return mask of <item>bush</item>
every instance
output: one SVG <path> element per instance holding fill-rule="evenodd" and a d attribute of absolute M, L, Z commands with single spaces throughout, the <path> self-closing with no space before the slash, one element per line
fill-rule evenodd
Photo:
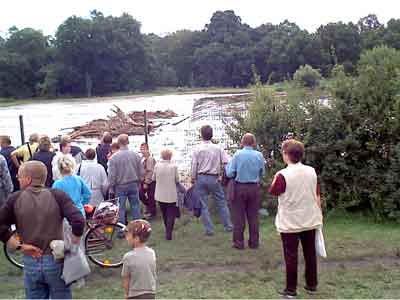
<path fill-rule="evenodd" d="M 320 73 L 317 69 L 313 69 L 312 67 L 308 65 L 303 65 L 305 66 L 300 66 L 298 70 L 295 73 L 293 78 L 296 84 L 300 85 L 298 86 L 313 88 L 319 85 L 320 81 L 322 77 Z"/>
<path fill-rule="evenodd" d="M 319 175 L 323 194 L 328 209 L 344 208 L 353 211 L 371 211 L 378 221 L 387 218 L 400 221 L 400 182 L 398 178 L 400 170 L 400 51 L 380 46 L 363 54 L 357 67 L 357 77 L 346 76 L 344 67 L 338 66 L 333 71 L 333 77 L 330 85 L 332 98 L 328 106 L 320 104 L 317 89 L 311 93 L 298 84 L 296 88 L 288 89 L 288 97 L 276 96 L 266 87 L 258 83 L 254 89 L 255 100 L 250 107 L 248 117 L 240 122 L 236 132 L 250 132 L 254 133 L 266 157 L 273 150 L 278 161 L 277 167 L 283 163 L 278 149 L 285 134 L 293 131 L 297 139 L 303 141 L 306 147 L 305 163 L 314 167 Z M 310 67 L 305 66 L 297 71 L 296 80 Z M 270 172 L 269 176 L 273 175 L 275 169 Z"/>

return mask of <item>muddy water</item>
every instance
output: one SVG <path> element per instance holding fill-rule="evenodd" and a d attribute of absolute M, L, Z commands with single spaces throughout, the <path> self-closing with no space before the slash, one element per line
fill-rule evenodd
<path fill-rule="evenodd" d="M 21 143 L 18 118 L 19 114 L 24 116 L 25 130 L 25 136 L 28 137 L 30 133 L 37 132 L 40 134 L 46 134 L 52 137 L 68 133 L 68 130 L 61 130 L 67 128 L 83 124 L 97 118 L 107 118 L 111 113 L 110 109 L 114 103 L 126 111 L 138 111 L 145 110 L 149 111 L 164 110 L 171 109 L 180 116 L 166 121 L 171 124 L 161 127 L 149 137 L 149 143 L 155 157 L 159 158 L 159 152 L 164 148 L 171 148 L 174 152 L 174 158 L 182 171 L 188 169 L 190 162 L 190 154 L 191 150 L 188 146 L 196 143 L 197 135 L 190 134 L 191 123 L 190 119 L 176 126 L 170 125 L 192 114 L 193 104 L 195 100 L 211 96 L 206 94 L 192 94 L 190 95 L 173 95 L 153 96 L 137 98 L 124 98 L 101 100 L 97 99 L 91 100 L 86 99 L 62 102 L 44 103 L 38 103 L 5 107 L 0 108 L 0 135 L 5 134 L 11 136 L 14 146 Z M 84 149 L 90 147 L 94 147 L 98 144 L 98 140 L 94 139 L 83 139 L 76 142 Z M 135 136 L 131 138 L 130 148 L 134 150 L 138 150 L 139 146 L 144 140 L 144 136 Z M 225 95 L 217 95 L 220 97 Z"/>

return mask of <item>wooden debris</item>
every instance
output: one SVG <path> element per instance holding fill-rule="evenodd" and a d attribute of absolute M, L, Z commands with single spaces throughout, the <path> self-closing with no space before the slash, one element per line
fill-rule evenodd
<path fill-rule="evenodd" d="M 136 111 L 125 113 L 122 109 L 115 105 L 110 110 L 115 114 L 112 116 L 108 116 L 108 119 L 96 119 L 84 125 L 71 128 L 73 131 L 69 133 L 72 139 L 75 139 L 83 137 L 89 138 L 102 136 L 102 134 L 106 131 L 110 132 L 113 137 L 117 136 L 121 134 L 136 135 L 144 135 L 144 111 Z M 164 122 L 157 124 L 154 123 L 153 119 L 170 119 L 178 116 L 172 111 L 169 110 L 165 111 L 147 112 L 148 126 L 148 133 L 166 124 Z"/>

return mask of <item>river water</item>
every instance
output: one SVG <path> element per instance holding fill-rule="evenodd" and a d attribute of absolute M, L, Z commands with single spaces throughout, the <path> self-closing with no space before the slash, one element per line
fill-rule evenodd
<path fill-rule="evenodd" d="M 104 118 L 112 114 L 110 110 L 113 104 L 118 105 L 124 112 L 148 110 L 147 111 L 165 110 L 169 109 L 175 112 L 179 116 L 170 120 L 158 120 L 173 123 L 192 115 L 193 105 L 196 100 L 206 97 L 223 97 L 228 95 L 187 94 L 183 95 L 170 95 L 139 97 L 82 99 L 59 102 L 39 102 L 28 104 L 5 107 L 0 107 L 0 135 L 9 135 L 12 139 L 14 145 L 19 145 L 21 142 L 18 117 L 23 114 L 26 140 L 32 132 L 36 132 L 54 137 L 69 132 L 61 129 L 85 124 L 93 119 Z M 190 119 L 175 126 L 171 125 L 162 126 L 149 136 L 150 149 L 158 160 L 160 151 L 164 148 L 170 148 L 174 153 L 174 159 L 182 173 L 190 168 L 190 156 L 194 146 L 199 143 L 198 128 L 205 123 L 210 123 L 216 130 L 219 139 L 225 137 L 224 126 L 221 121 L 211 117 L 207 120 L 207 113 L 202 120 L 194 122 Z M 140 145 L 144 140 L 144 136 L 131 136 L 129 145 L 132 150 L 138 151 Z M 95 139 L 83 139 L 76 142 L 84 150 L 90 147 L 96 147 L 99 141 Z"/>

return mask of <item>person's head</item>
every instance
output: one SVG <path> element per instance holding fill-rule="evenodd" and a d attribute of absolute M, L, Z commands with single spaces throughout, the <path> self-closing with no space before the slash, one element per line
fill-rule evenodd
<path fill-rule="evenodd" d="M 140 147 L 140 151 L 144 157 L 148 157 L 150 155 L 149 148 L 148 144 L 146 143 L 142 143 Z"/>
<path fill-rule="evenodd" d="M 201 136 L 204 141 L 211 141 L 211 140 L 213 136 L 213 131 L 212 127 L 208 125 L 205 125 L 201 127 L 200 132 Z"/>
<path fill-rule="evenodd" d="M 301 162 L 302 159 L 304 154 L 304 144 L 294 139 L 290 139 L 283 142 L 282 147 L 282 151 L 283 159 L 285 163 L 290 164 L 288 163 L 295 164 Z"/>
<path fill-rule="evenodd" d="M 112 143 L 111 146 L 111 153 L 115 153 L 116 152 L 120 149 L 120 145 L 116 142 L 114 143 Z"/>
<path fill-rule="evenodd" d="M 129 245 L 135 248 L 146 243 L 150 236 L 152 231 L 150 223 L 145 220 L 139 219 L 138 220 L 130 221 L 126 228 L 125 229 L 125 236 L 127 241 Z"/>
<path fill-rule="evenodd" d="M 32 134 L 31 134 L 29 138 L 29 143 L 31 144 L 40 142 L 39 141 L 39 135 L 38 133 L 34 133 Z"/>
<path fill-rule="evenodd" d="M 7 147 L 11 145 L 11 140 L 9 136 L 1 136 L 0 139 L 0 147 L 2 148 Z"/>
<path fill-rule="evenodd" d="M 167 149 L 165 149 L 161 151 L 161 158 L 164 160 L 170 161 L 172 157 L 173 154 L 171 150 Z"/>
<path fill-rule="evenodd" d="M 71 137 L 67 135 L 63 136 L 62 135 L 60 142 L 60 151 L 64 154 L 69 154 L 71 151 Z"/>
<path fill-rule="evenodd" d="M 90 148 L 86 150 L 85 155 L 86 159 L 89 160 L 94 160 L 96 156 L 96 151 L 94 149 Z"/>
<path fill-rule="evenodd" d="M 244 147 L 256 147 L 256 140 L 254 135 L 250 133 L 246 133 L 242 138 L 241 143 L 243 146 Z"/>
<path fill-rule="evenodd" d="M 18 180 L 20 184 L 21 189 L 24 189 L 30 186 L 38 186 L 43 187 L 47 178 L 47 169 L 43 162 L 37 161 L 29 161 L 22 164 L 18 171 Z"/>
<path fill-rule="evenodd" d="M 124 147 L 128 146 L 129 142 L 129 138 L 127 134 L 122 134 L 118 136 L 117 140 L 120 147 Z"/>
<path fill-rule="evenodd" d="M 46 152 L 50 151 L 52 144 L 51 146 L 51 141 L 49 137 L 46 135 L 42 135 L 39 140 L 39 150 L 42 151 Z"/>
<path fill-rule="evenodd" d="M 105 144 L 112 144 L 112 135 L 108 132 L 104 132 L 104 133 L 102 137 L 102 143 Z"/>
<path fill-rule="evenodd" d="M 72 175 L 73 172 L 75 168 L 75 161 L 71 156 L 65 155 L 64 155 L 58 159 L 58 167 L 61 175 L 64 176 Z"/>

